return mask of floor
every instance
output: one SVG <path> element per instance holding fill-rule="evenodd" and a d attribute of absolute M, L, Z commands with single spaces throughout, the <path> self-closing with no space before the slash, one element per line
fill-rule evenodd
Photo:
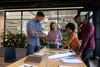
<path fill-rule="evenodd" d="M 4 61 L 4 57 L 0 57 L 0 67 L 5 67 L 11 63 L 5 63 Z M 96 60 L 90 60 L 90 67 L 98 67 L 98 61 Z M 18 57 L 18 59 L 19 59 L 19 58 Z"/>

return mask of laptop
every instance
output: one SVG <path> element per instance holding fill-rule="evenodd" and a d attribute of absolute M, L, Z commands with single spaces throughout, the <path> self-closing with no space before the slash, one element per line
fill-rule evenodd
<path fill-rule="evenodd" d="M 32 56 L 28 56 L 24 62 L 28 62 L 29 63 L 30 62 L 41 63 L 42 57 L 38 57 Z"/>

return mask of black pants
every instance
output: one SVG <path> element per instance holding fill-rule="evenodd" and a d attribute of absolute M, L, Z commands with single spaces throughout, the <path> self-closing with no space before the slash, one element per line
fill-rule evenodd
<path fill-rule="evenodd" d="M 82 59 L 87 66 L 88 67 L 90 67 L 89 61 L 90 57 L 90 55 L 93 51 L 95 49 L 89 49 L 85 48 L 82 53 Z"/>

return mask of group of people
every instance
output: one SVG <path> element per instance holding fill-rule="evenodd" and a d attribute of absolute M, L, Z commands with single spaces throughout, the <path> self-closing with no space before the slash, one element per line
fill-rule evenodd
<path fill-rule="evenodd" d="M 95 48 L 94 33 L 94 27 L 92 23 L 84 19 L 83 19 L 81 15 L 76 15 L 74 19 L 74 20 L 77 24 L 78 36 L 77 35 L 74 31 L 75 29 L 75 25 L 72 23 L 71 22 L 66 25 L 66 27 L 67 33 L 66 33 L 68 36 L 68 40 L 60 49 L 59 46 L 59 42 L 61 42 L 62 38 L 61 32 L 58 29 L 57 31 L 56 24 L 55 22 L 51 22 L 50 25 L 50 31 L 49 31 L 47 36 L 46 39 L 49 43 L 49 48 L 55 48 L 59 50 L 61 50 L 67 46 L 69 45 L 69 49 L 74 49 L 72 50 L 76 51 L 76 56 L 82 57 L 82 59 L 87 66 L 88 67 L 90 67 L 89 60 L 90 56 L 90 52 L 91 54 Z M 30 20 L 27 25 L 27 33 L 28 35 L 27 40 L 28 38 L 27 43 L 27 55 L 32 54 L 32 53 L 37 51 L 40 50 L 40 45 L 39 38 L 42 37 L 42 27 L 40 23 L 39 23 L 44 17 L 44 16 L 43 12 L 41 12 L 39 11 L 34 19 Z M 81 44 L 79 40 L 82 40 L 82 42 Z"/>

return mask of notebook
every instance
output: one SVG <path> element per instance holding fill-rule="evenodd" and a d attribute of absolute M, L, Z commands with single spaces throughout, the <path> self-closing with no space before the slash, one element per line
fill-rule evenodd
<path fill-rule="evenodd" d="M 29 56 L 29 58 L 28 56 L 24 62 L 30 62 L 41 63 L 42 57 L 41 57 Z"/>

